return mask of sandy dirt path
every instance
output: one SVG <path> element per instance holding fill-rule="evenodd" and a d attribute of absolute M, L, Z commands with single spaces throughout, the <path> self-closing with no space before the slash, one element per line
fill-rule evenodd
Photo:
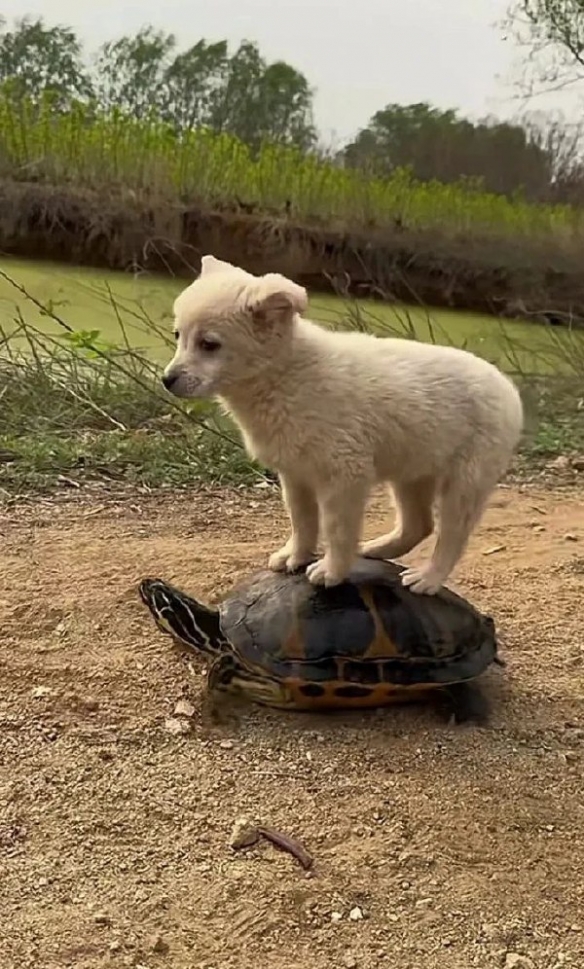
<path fill-rule="evenodd" d="M 488 728 L 447 726 L 432 708 L 396 708 L 364 715 L 285 715 L 253 708 L 216 727 L 200 716 L 204 669 L 160 635 L 136 597 L 135 584 L 145 574 L 158 574 L 211 601 L 279 545 L 287 529 L 278 501 L 262 491 L 98 502 L 20 506 L 0 517 L 0 964 L 2 969 L 116 967 L 191 969 L 375 969 L 491 969 L 583 969 L 584 958 L 584 497 L 576 491 L 499 488 L 452 584 L 496 619 L 508 668 L 490 670 L 485 679 L 495 705 Z M 305 874 L 294 859 L 266 843 L 236 854 L 226 843 L 234 820 L 242 813 L 299 838 L 316 859 L 313 872 Z M 196 707 L 189 735 L 173 736 L 164 722 L 184 696 Z M 386 527 L 386 503 L 375 499 L 368 517 L 368 535 Z"/>

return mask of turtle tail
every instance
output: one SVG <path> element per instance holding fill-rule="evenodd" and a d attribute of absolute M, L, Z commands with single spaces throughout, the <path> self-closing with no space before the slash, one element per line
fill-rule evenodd
<path fill-rule="evenodd" d="M 156 578 L 144 578 L 139 585 L 139 591 L 142 601 L 146 604 L 159 628 L 183 644 L 209 656 L 215 656 L 224 650 L 228 643 L 221 631 L 219 612 L 206 606 L 162 579 Z"/>

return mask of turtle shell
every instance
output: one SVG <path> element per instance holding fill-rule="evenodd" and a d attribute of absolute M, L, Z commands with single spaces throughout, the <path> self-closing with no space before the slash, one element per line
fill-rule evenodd
<path fill-rule="evenodd" d="M 290 575 L 268 571 L 258 572 L 237 585 L 220 606 L 221 628 L 246 666 L 265 672 L 275 679 L 303 684 L 303 694 L 312 689 L 315 698 L 334 682 L 338 699 L 358 698 L 359 688 L 407 688 L 457 683 L 478 677 L 498 655 L 493 619 L 478 612 L 469 602 L 446 588 L 434 596 L 418 595 L 402 586 L 400 577 L 403 567 L 391 562 L 360 559 L 346 582 L 329 589 L 312 585 L 303 573 Z"/>

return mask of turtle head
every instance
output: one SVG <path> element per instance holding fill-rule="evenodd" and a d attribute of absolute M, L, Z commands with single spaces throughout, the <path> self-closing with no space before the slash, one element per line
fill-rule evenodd
<path fill-rule="evenodd" d="M 140 582 L 139 591 L 142 600 L 150 611 L 158 627 L 182 644 L 208 655 L 215 656 L 230 645 L 221 630 L 219 612 L 209 608 L 161 579 L 146 578 Z"/>
<path fill-rule="evenodd" d="M 284 684 L 274 679 L 263 671 L 247 668 L 235 654 L 230 652 L 225 652 L 211 665 L 208 675 L 208 688 L 210 692 L 219 692 L 230 693 L 258 704 L 279 708 L 293 707 L 293 696 Z"/>

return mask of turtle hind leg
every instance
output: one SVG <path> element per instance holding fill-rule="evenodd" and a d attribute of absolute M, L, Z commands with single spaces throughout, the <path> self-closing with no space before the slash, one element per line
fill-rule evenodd
<path fill-rule="evenodd" d="M 490 718 L 491 706 L 484 692 L 475 682 L 460 682 L 446 687 L 440 691 L 442 695 L 441 699 L 448 717 L 454 717 L 454 721 L 458 724 L 468 722 L 472 722 L 482 725 L 486 724 Z"/>
<path fill-rule="evenodd" d="M 221 632 L 219 611 L 209 608 L 162 579 L 154 578 L 146 578 L 139 583 L 139 593 L 142 600 L 148 608 L 159 628 L 180 643 L 209 656 L 215 656 L 223 651 L 229 644 Z"/>

